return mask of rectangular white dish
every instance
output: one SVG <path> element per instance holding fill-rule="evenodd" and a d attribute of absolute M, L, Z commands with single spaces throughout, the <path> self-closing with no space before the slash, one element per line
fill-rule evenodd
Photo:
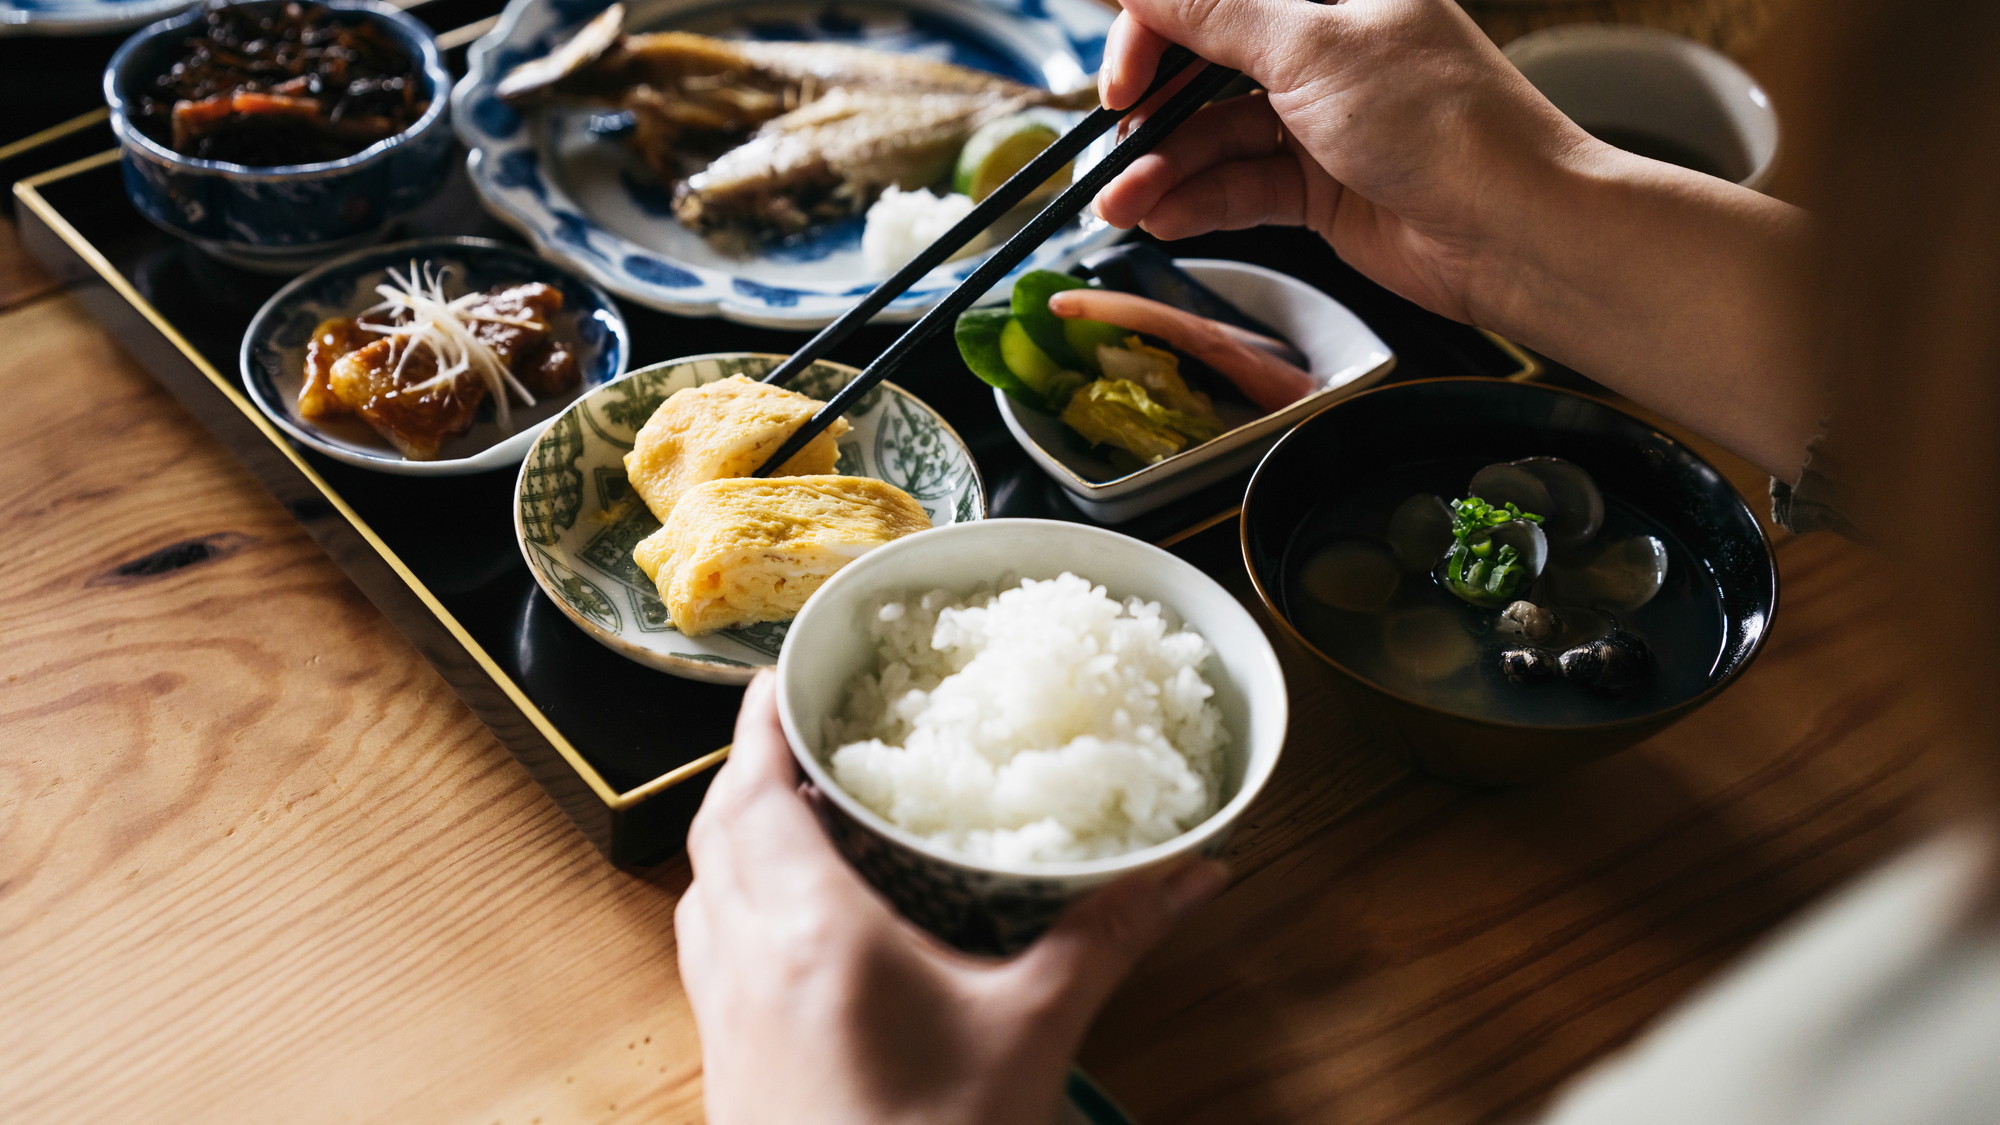
<path fill-rule="evenodd" d="M 1278 271 L 1241 262 L 1212 259 L 1180 259 L 1175 264 L 1227 300 L 1272 326 L 1306 355 L 1319 390 L 1278 411 L 1257 417 L 1245 410 L 1233 419 L 1224 407 L 1224 419 L 1241 423 L 1220 436 L 1138 470 L 1124 470 L 1075 441 L 1059 418 L 1016 402 L 997 389 L 994 393 L 1007 429 L 1035 463 L 1062 486 L 1074 503 L 1093 518 L 1109 522 L 1127 520 L 1187 496 L 1254 464 L 1286 430 L 1344 397 L 1376 384 L 1394 368 L 1397 359 L 1384 342 L 1349 309 L 1320 290 Z"/>

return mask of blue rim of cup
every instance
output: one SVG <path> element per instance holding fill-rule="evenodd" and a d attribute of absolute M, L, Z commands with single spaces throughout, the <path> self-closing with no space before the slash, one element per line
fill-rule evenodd
<path fill-rule="evenodd" d="M 350 156 L 332 161 L 293 165 L 253 166 L 184 156 L 151 139 L 131 121 L 127 100 L 119 88 L 121 75 L 134 52 L 153 41 L 204 20 L 208 8 L 201 5 L 149 25 L 134 33 L 116 50 L 104 72 L 102 84 L 113 130 L 123 146 L 158 162 L 241 180 L 263 181 L 335 175 L 373 161 L 435 126 L 447 113 L 452 81 L 432 32 L 412 16 L 379 0 L 314 0 L 325 8 L 380 19 L 398 30 L 406 46 L 413 46 L 431 98 L 425 113 L 408 127 Z M 283 4 L 286 0 L 246 0 L 228 7 Z"/>
<path fill-rule="evenodd" d="M 0 38 L 61 37 L 104 34 L 141 27 L 168 16 L 175 15 L 200 0 L 81 0 L 77 3 L 37 8 L 0 3 Z"/>

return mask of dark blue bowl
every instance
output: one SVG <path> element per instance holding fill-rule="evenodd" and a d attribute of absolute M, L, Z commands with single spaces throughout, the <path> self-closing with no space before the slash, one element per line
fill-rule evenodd
<path fill-rule="evenodd" d="M 1273 448 L 1256 471 L 1244 500 L 1240 524 L 1245 561 L 1260 597 L 1290 638 L 1362 688 L 1353 698 L 1378 721 L 1376 730 L 1433 775 L 1478 784 L 1511 784 L 1537 779 L 1639 742 L 1707 703 L 1742 675 L 1765 644 L 1778 605 L 1778 574 L 1771 546 L 1753 513 L 1731 484 L 1699 455 L 1644 421 L 1588 396 L 1544 386 L 1489 379 L 1436 379 L 1397 384 L 1352 396 L 1301 424 Z M 1455 713 L 1399 693 L 1335 659 L 1298 629 L 1282 577 L 1295 534 L 1331 490 L 1395 467 L 1459 454 L 1494 462 L 1549 454 L 1583 464 L 1608 494 L 1640 510 L 1682 544 L 1719 592 L 1723 622 L 1722 650 L 1699 687 L 1680 698 L 1592 725 L 1528 725 Z"/>
<path fill-rule="evenodd" d="M 202 30 L 204 15 L 201 7 L 135 32 L 114 55 L 104 75 L 104 93 L 123 153 L 124 183 L 132 203 L 150 221 L 226 262 L 263 272 L 290 273 L 361 245 L 379 235 L 391 220 L 432 198 L 449 173 L 453 146 L 446 113 L 451 81 L 432 34 L 413 18 L 377 0 L 321 0 L 340 21 L 381 25 L 420 65 L 430 103 L 424 115 L 409 128 L 342 160 L 300 165 L 257 167 L 185 157 L 147 137 L 128 116 L 145 86 L 172 64 L 183 41 Z M 284 0 L 255 0 L 241 7 L 277 7 Z"/>

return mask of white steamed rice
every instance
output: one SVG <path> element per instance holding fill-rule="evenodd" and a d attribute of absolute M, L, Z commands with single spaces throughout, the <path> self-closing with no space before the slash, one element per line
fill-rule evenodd
<path fill-rule="evenodd" d="M 829 722 L 830 767 L 838 784 L 870 809 L 935 845 L 975 859 L 1008 864 L 1103 859 L 1165 842 L 1201 822 L 1217 808 L 1225 733 L 1212 688 L 1199 670 L 1211 650 L 1202 637 L 1171 622 L 1158 603 L 1114 600 L 1086 579 L 1068 574 L 954 602 L 943 590 L 882 606 L 872 627 L 882 655 L 878 672 L 856 678 L 844 715 Z"/>

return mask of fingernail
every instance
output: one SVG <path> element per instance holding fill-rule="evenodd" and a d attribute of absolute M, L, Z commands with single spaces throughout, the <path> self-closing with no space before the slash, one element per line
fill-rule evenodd
<path fill-rule="evenodd" d="M 1103 200 L 1105 193 L 1101 192 L 1091 203 L 1093 213 L 1097 218 L 1116 228 L 1120 226 L 1105 214 Z"/>
<path fill-rule="evenodd" d="M 1229 872 L 1224 864 L 1210 859 L 1196 859 L 1166 877 L 1161 889 L 1169 910 L 1177 918 L 1184 916 L 1212 899 L 1224 889 L 1228 882 Z"/>
<path fill-rule="evenodd" d="M 1118 59 L 1122 53 L 1121 40 L 1122 32 L 1122 21 L 1115 21 L 1107 35 L 1103 50 L 1102 62 L 1098 75 L 1098 84 L 1101 104 L 1108 108 L 1120 108 L 1112 106 L 1110 94 L 1119 76 Z"/>

